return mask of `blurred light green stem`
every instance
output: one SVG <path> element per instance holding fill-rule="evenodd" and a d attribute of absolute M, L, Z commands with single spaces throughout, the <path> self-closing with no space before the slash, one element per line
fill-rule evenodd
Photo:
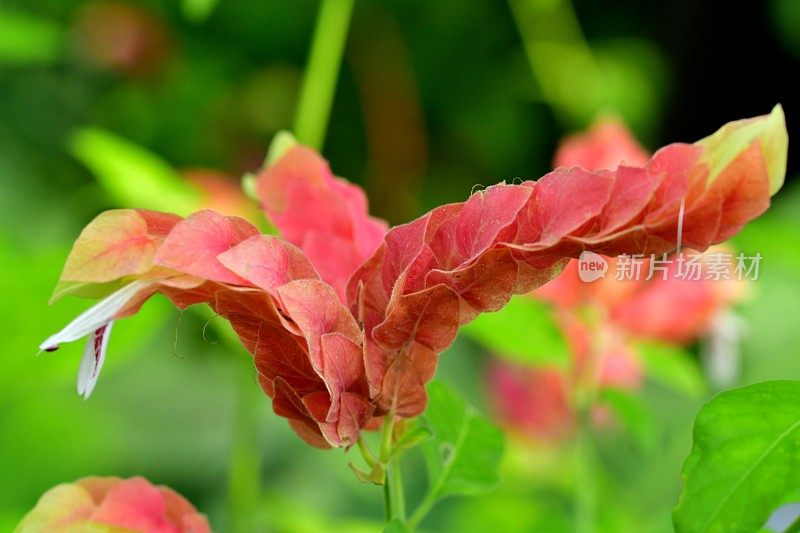
<path fill-rule="evenodd" d="M 255 530 L 254 522 L 261 492 L 260 481 L 261 463 L 258 434 L 258 405 L 253 392 L 260 392 L 254 383 L 252 366 L 249 356 L 247 361 L 240 362 L 234 424 L 234 437 L 230 461 L 229 476 L 228 507 L 230 531 L 234 533 L 246 533 Z"/>
<path fill-rule="evenodd" d="M 574 446 L 574 466 L 575 470 L 574 481 L 574 489 L 575 521 L 574 526 L 576 533 L 594 533 L 596 529 L 597 503 L 598 498 L 594 468 L 594 450 L 590 416 L 590 409 L 587 408 L 578 413 L 578 424 Z"/>
<path fill-rule="evenodd" d="M 322 148 L 328 123 L 354 3 L 354 0 L 322 0 L 315 28 L 308 62 L 305 72 L 294 124 L 294 134 L 300 142 L 318 150 Z"/>
<path fill-rule="evenodd" d="M 261 483 L 260 479 L 261 461 L 259 435 L 258 401 L 262 391 L 255 382 L 252 358 L 243 348 L 236 334 L 228 322 L 221 319 L 208 307 L 196 307 L 200 314 L 207 318 L 224 343 L 242 360 L 238 361 L 236 395 L 233 415 L 234 421 L 234 430 L 228 474 L 228 530 L 234 533 L 249 533 L 255 530 L 255 521 L 261 495 Z"/>
<path fill-rule="evenodd" d="M 560 121 L 570 127 L 581 127 L 607 104 L 607 82 L 583 34 L 570 0 L 509 0 L 509 5 L 521 37 L 531 70 L 540 92 L 541 99 L 551 107 Z"/>
<path fill-rule="evenodd" d="M 603 340 L 593 315 L 589 314 L 583 318 L 591 333 L 587 366 L 584 370 L 590 378 L 586 380 L 577 380 L 573 400 L 576 423 L 574 443 L 574 532 L 579 533 L 595 533 L 597 529 L 598 503 L 596 458 L 592 420 L 592 411 L 597 402 L 598 392 L 597 384 L 592 376 L 598 375 L 596 366 L 601 359 Z"/>

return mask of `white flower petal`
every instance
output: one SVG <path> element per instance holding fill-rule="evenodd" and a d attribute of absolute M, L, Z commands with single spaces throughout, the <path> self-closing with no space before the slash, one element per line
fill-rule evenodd
<path fill-rule="evenodd" d="M 148 286 L 151 282 L 143 281 L 134 281 L 108 296 L 78 316 L 59 332 L 49 337 L 39 346 L 40 350 L 51 351 L 55 350 L 61 343 L 74 341 L 92 333 L 113 319 L 115 314 L 121 310 L 140 290 Z"/>
<path fill-rule="evenodd" d="M 98 329 L 88 337 L 79 369 L 77 385 L 78 393 L 84 397 L 84 399 L 88 399 L 94 388 L 105 360 L 108 342 L 113 324 L 112 320 L 105 325 Z"/>

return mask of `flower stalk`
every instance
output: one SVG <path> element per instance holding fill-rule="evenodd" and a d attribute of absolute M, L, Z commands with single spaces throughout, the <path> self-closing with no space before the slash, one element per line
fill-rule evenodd
<path fill-rule="evenodd" d="M 294 132 L 299 142 L 319 150 L 323 146 L 347 35 L 353 8 L 354 0 L 322 0 L 320 7 L 295 117 Z"/>

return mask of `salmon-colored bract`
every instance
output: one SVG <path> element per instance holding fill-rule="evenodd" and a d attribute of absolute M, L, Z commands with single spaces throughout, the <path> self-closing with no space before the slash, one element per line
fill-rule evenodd
<path fill-rule="evenodd" d="M 513 294 L 527 293 L 553 278 L 585 249 L 608 255 L 670 252 L 676 247 L 679 221 L 682 217 L 683 245 L 700 250 L 726 239 L 767 208 L 770 196 L 782 184 L 786 154 L 786 135 L 782 111 L 778 107 L 771 115 L 732 123 L 710 137 L 693 144 L 674 144 L 663 148 L 642 165 L 593 172 L 582 167 L 560 168 L 538 180 L 515 185 L 499 184 L 475 193 L 465 202 L 438 207 L 413 222 L 387 230 L 384 223 L 369 216 L 363 191 L 332 175 L 326 163 L 310 149 L 295 145 L 282 152 L 259 176 L 258 189 L 264 210 L 286 240 L 262 235 L 246 221 L 204 210 L 178 222 L 172 215 L 116 210 L 111 226 L 107 214 L 100 215 L 79 238 L 68 263 L 62 282 L 71 283 L 61 293 L 96 288 L 102 292 L 140 282 L 130 300 L 107 316 L 93 307 L 91 326 L 131 314 L 153 292 L 162 292 L 181 308 L 203 302 L 229 320 L 254 359 L 262 388 L 273 400 L 274 409 L 307 441 L 318 446 L 350 446 L 374 416 L 413 417 L 423 412 L 427 399 L 425 386 L 435 372 L 439 354 L 453 342 L 459 327 L 483 312 L 499 310 Z M 84 330 L 73 324 L 69 335 L 54 335 L 43 350 L 75 338 Z"/>

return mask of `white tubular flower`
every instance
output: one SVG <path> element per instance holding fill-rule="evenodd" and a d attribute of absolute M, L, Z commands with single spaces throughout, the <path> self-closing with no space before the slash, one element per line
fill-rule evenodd
<path fill-rule="evenodd" d="M 50 336 L 39 346 L 40 350 L 51 352 L 57 350 L 60 344 L 73 341 L 89 336 L 79 368 L 77 387 L 78 391 L 85 399 L 89 397 L 94 388 L 105 358 L 108 341 L 114 317 L 141 290 L 151 284 L 145 281 L 134 281 L 108 296 L 78 316 L 60 331 Z"/>

